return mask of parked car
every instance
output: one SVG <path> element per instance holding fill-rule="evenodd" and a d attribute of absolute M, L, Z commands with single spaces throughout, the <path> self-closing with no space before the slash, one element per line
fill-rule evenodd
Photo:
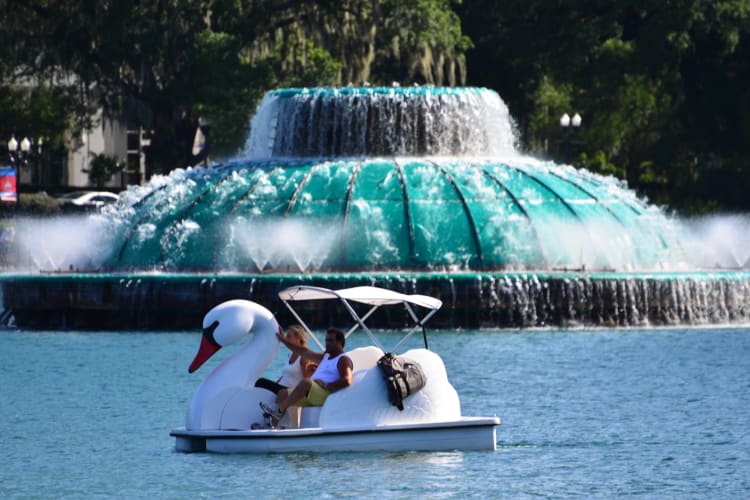
<path fill-rule="evenodd" d="M 103 191 L 75 191 L 64 195 L 59 198 L 58 202 L 63 212 L 87 212 L 98 211 L 106 205 L 116 202 L 120 198 L 114 193 Z"/>

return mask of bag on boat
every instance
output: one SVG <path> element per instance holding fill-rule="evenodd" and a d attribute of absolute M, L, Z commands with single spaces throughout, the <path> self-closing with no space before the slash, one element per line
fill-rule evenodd
<path fill-rule="evenodd" d="M 414 361 L 399 357 L 392 353 L 385 353 L 377 362 L 382 372 L 388 389 L 389 401 L 400 410 L 403 411 L 403 400 L 407 397 L 423 388 L 426 382 L 426 377 L 420 365 Z"/>

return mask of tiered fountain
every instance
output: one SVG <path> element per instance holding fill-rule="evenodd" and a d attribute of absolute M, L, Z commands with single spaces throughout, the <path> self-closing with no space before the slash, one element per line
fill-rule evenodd
<path fill-rule="evenodd" d="M 20 326 L 35 328 L 194 328 L 209 308 L 230 298 L 250 298 L 282 312 L 275 292 L 297 282 L 335 288 L 372 283 L 408 293 L 424 293 L 441 298 L 446 306 L 432 323 L 445 327 L 521 327 L 549 325 L 633 326 L 674 324 L 743 323 L 750 319 L 750 277 L 747 256 L 722 261 L 722 269 L 707 270 L 696 257 L 718 259 L 717 254 L 693 243 L 674 220 L 640 200 L 618 180 L 520 155 L 515 148 L 509 111 L 497 94 L 484 88 L 382 88 L 288 89 L 269 92 L 259 108 L 243 158 L 205 168 L 182 169 L 125 192 L 114 210 L 84 222 L 94 228 L 99 241 L 64 259 L 29 258 L 40 270 L 4 276 L 4 305 Z M 380 324 L 399 325 L 403 318 L 381 318 Z M 328 315 L 317 318 L 320 325 L 337 321 Z"/>

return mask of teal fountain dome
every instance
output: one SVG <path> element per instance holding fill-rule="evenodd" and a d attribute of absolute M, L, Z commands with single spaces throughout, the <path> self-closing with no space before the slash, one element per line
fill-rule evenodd
<path fill-rule="evenodd" d="M 683 263 L 682 249 L 669 232 L 669 222 L 660 211 L 641 202 L 620 181 L 517 154 L 508 108 L 494 91 L 472 88 L 395 87 L 391 88 L 288 89 L 269 92 L 260 106 L 242 159 L 206 168 L 176 171 L 170 176 L 127 194 L 127 207 L 112 215 L 117 223 L 114 253 L 103 264 L 106 270 L 138 269 L 168 271 L 311 272 L 544 270 L 571 268 L 633 270 L 675 268 Z"/>
<path fill-rule="evenodd" d="M 79 328 L 195 328 L 207 310 L 225 300 L 244 297 L 272 306 L 280 289 L 296 283 L 334 288 L 375 284 L 407 293 L 423 293 L 440 297 L 445 305 L 432 324 L 445 327 L 519 327 L 550 325 L 635 326 L 669 324 L 744 323 L 750 319 L 750 259 L 737 253 L 725 269 L 707 271 L 695 260 L 702 252 L 661 209 L 645 202 L 619 180 L 524 155 L 516 147 L 514 128 L 507 106 L 494 91 L 478 88 L 392 87 L 282 89 L 269 92 L 258 107 L 244 151 L 233 160 L 204 167 L 180 169 L 125 191 L 114 208 L 94 219 L 100 240 L 77 261 L 58 262 L 57 270 L 3 279 L 4 309 L 25 327 L 69 326 Z M 380 318 L 383 326 L 399 326 L 402 318 Z M 332 322 L 329 316 L 319 318 L 322 327 Z"/>

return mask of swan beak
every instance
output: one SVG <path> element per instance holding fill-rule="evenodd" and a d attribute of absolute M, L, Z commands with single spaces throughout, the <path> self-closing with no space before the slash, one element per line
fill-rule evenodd
<path fill-rule="evenodd" d="M 188 372 L 192 373 L 195 371 L 207 360 L 222 347 L 218 344 L 212 342 L 204 336 L 201 339 L 201 343 L 198 351 L 194 359 L 188 368 Z"/>

